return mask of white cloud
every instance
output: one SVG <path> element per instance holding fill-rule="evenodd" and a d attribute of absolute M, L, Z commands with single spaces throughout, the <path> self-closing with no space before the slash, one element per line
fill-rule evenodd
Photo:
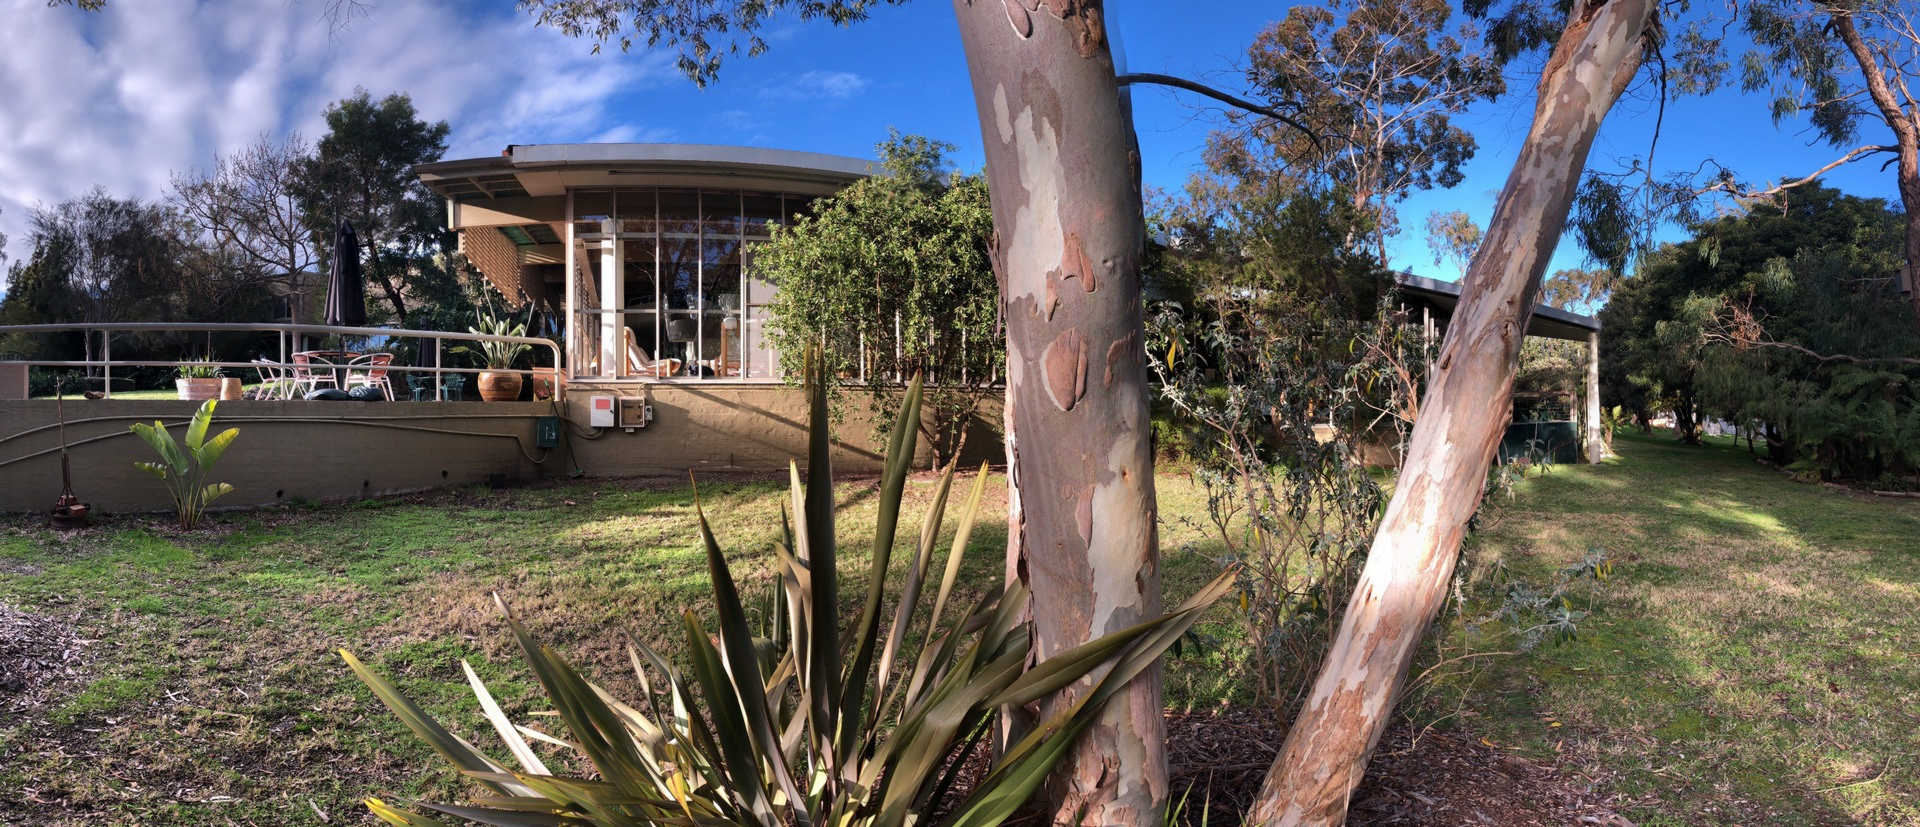
<path fill-rule="evenodd" d="M 872 85 L 866 77 L 853 72 L 840 71 L 810 70 L 794 76 L 778 86 L 765 87 L 762 91 L 762 97 L 807 100 L 823 99 L 844 100 L 857 96 Z"/>
<path fill-rule="evenodd" d="M 323 108 L 363 87 L 375 96 L 408 92 L 424 119 L 450 121 L 449 158 L 496 154 L 508 144 L 603 139 L 658 140 L 672 136 L 667 124 L 625 123 L 613 115 L 615 97 L 677 79 L 668 54 L 591 54 L 591 43 L 535 27 L 526 14 L 476 12 L 451 0 L 389 0 L 337 31 L 324 16 L 324 3 L 288 0 L 129 0 L 92 14 L 46 6 L 45 0 L 0 0 L 0 78 L 6 79 L 0 119 L 0 225 L 15 259 L 25 255 L 27 213 L 101 186 L 114 195 L 163 196 L 172 173 L 207 167 L 216 153 L 235 151 L 265 132 L 301 131 L 310 141 L 323 132 Z"/>

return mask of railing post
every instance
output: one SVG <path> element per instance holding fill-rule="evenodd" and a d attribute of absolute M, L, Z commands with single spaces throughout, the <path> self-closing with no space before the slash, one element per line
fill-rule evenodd
<path fill-rule="evenodd" d="M 102 350 L 103 376 L 103 398 L 112 398 L 112 386 L 110 342 L 111 331 L 102 329 Z"/>
<path fill-rule="evenodd" d="M 442 339 L 434 337 L 434 363 L 435 401 L 444 401 L 444 378 L 441 370 L 442 364 Z"/>

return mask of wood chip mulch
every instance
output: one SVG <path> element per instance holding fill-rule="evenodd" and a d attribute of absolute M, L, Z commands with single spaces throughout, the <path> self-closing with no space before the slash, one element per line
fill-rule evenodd
<path fill-rule="evenodd" d="M 1430 731 L 1415 740 L 1410 727 L 1400 721 L 1384 735 L 1351 802 L 1347 825 L 1496 825 L 1500 827 L 1531 827 L 1535 825 L 1594 825 L 1601 827 L 1631 827 L 1631 823 L 1611 810 L 1608 797 L 1585 786 L 1554 767 L 1511 755 L 1477 740 L 1455 734 Z M 1183 824 L 1237 825 L 1251 804 L 1286 732 L 1265 710 L 1231 709 L 1168 716 L 1170 774 L 1175 797 L 1190 789 L 1180 819 Z"/>
<path fill-rule="evenodd" d="M 68 622 L 20 611 L 0 603 L 0 711 L 14 713 L 38 705 L 53 689 L 78 677 L 83 659 L 83 643 Z"/>

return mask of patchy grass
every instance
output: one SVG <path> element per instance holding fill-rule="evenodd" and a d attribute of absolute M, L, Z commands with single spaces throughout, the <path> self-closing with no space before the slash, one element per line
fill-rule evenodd
<path fill-rule="evenodd" d="M 1465 728 L 1530 757 L 1556 759 L 1619 793 L 1628 802 L 1624 814 L 1641 824 L 1920 824 L 1920 661 L 1912 657 L 1920 638 L 1920 505 L 1793 482 L 1723 439 L 1705 447 L 1684 447 L 1665 436 L 1623 435 L 1619 459 L 1601 466 L 1564 466 L 1521 483 L 1511 499 L 1497 502 L 1468 553 L 1482 574 L 1497 562 L 1536 581 L 1595 547 L 1606 549 L 1617 566 L 1611 577 L 1573 601 L 1591 611 L 1577 640 L 1489 664 L 1421 702 L 1415 715 L 1459 712 Z"/>
<path fill-rule="evenodd" d="M 0 720 L 0 823 L 313 823 L 323 811 L 335 822 L 370 822 L 358 800 L 367 794 L 462 799 L 471 791 L 354 679 L 333 651 L 347 646 L 390 676 L 430 711 L 475 743 L 494 743 L 458 667 L 467 658 L 515 717 L 547 707 L 488 596 L 498 591 L 546 641 L 623 694 L 637 695 L 623 649 L 628 632 L 674 653 L 682 608 L 705 611 L 712 601 L 687 485 L 599 481 L 503 491 L 468 489 L 410 498 L 220 514 L 203 530 L 182 533 L 157 518 L 126 518 L 65 537 L 16 520 L 0 530 L 0 603 L 72 621 L 89 644 L 86 678 L 19 720 Z M 753 480 L 701 485 L 701 501 L 749 596 L 764 593 L 785 488 Z M 853 618 L 863 597 L 875 503 L 869 480 L 841 486 L 845 617 Z M 1005 538 L 1004 478 L 994 478 L 974 536 L 963 578 L 963 602 L 998 584 Z M 1216 652 L 1173 669 L 1170 698 L 1184 706 L 1207 705 L 1230 682 L 1217 675 L 1231 653 Z M 1168 595 L 1184 596 L 1212 576 L 1214 563 L 1194 552 L 1166 561 Z M 935 485 L 932 476 L 911 479 L 901 541 L 911 543 Z M 1197 496 L 1180 477 L 1167 476 L 1161 486 L 1169 508 L 1197 507 Z M 1169 526 L 1168 546 L 1196 543 Z"/>
<path fill-rule="evenodd" d="M 0 823 L 315 823 L 366 823 L 361 796 L 458 798 L 470 791 L 352 678 L 332 651 L 351 647 L 468 739 L 492 744 L 457 665 L 468 659 L 515 718 L 545 705 L 486 596 L 501 592 L 546 640 L 624 695 L 635 693 L 620 649 L 628 632 L 674 652 L 675 614 L 711 603 L 685 485 L 596 481 L 503 491 L 465 489 L 416 497 L 216 515 L 210 528 L 183 534 L 156 518 L 127 518 L 64 537 L 18 520 L 0 526 L 0 603 L 73 623 L 88 643 L 84 678 L 17 720 L 0 718 Z M 1794 483 L 1726 444 L 1696 449 L 1627 434 L 1618 460 L 1602 466 L 1562 466 L 1527 479 L 1488 510 L 1468 550 L 1474 573 L 1506 569 L 1537 581 L 1598 546 L 1617 563 L 1611 579 L 1580 590 L 1574 602 L 1591 611 L 1577 640 L 1513 657 L 1482 658 L 1422 697 L 1409 714 L 1567 770 L 1622 799 L 1638 824 L 1920 823 L 1920 664 L 1908 656 L 1920 642 L 1920 505 Z M 783 489 L 767 482 L 732 480 L 702 486 L 700 498 L 750 595 L 765 586 Z M 1169 705 L 1196 710 L 1248 699 L 1238 683 L 1239 629 L 1224 608 L 1199 630 L 1221 643 L 1169 663 Z M 1178 470 L 1162 470 L 1159 487 L 1169 600 L 1190 592 L 1213 573 L 1212 542 L 1179 515 L 1200 515 L 1205 497 Z M 847 615 L 857 614 L 874 507 L 871 481 L 842 485 Z M 1004 480 L 993 479 L 962 580 L 969 597 L 998 584 L 1004 535 Z M 909 482 L 907 539 L 931 496 L 931 478 Z M 1437 641 L 1458 641 L 1462 625 L 1449 619 Z"/>

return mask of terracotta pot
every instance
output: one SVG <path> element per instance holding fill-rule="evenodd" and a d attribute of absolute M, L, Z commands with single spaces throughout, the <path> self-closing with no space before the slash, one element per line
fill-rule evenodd
<path fill-rule="evenodd" d="M 176 385 L 179 400 L 198 401 L 221 398 L 221 390 L 222 378 L 218 377 L 210 378 L 176 378 Z"/>
<path fill-rule="evenodd" d="M 486 371 L 479 374 L 478 389 L 483 400 L 489 402 L 512 401 L 518 398 L 523 382 L 519 373 Z"/>
<path fill-rule="evenodd" d="M 236 377 L 222 377 L 219 381 L 219 399 L 223 401 L 239 400 L 243 398 L 243 383 L 241 379 Z"/>
<path fill-rule="evenodd" d="M 536 400 L 545 400 L 553 398 L 555 383 L 555 376 L 550 372 L 541 372 L 533 375 L 532 380 L 533 384 L 532 397 Z"/>

